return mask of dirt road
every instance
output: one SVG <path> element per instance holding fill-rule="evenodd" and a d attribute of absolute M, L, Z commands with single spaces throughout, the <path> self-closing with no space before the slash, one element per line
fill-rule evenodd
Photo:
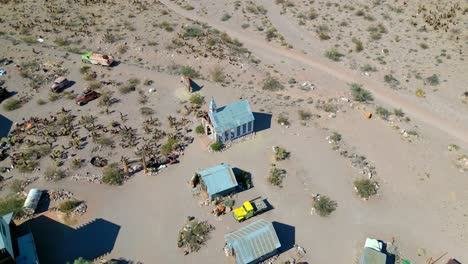
<path fill-rule="evenodd" d="M 363 84 L 366 89 L 372 92 L 377 100 L 392 107 L 404 109 L 407 114 L 420 121 L 440 130 L 451 136 L 456 138 L 466 144 L 468 144 L 468 128 L 466 122 L 458 122 L 452 118 L 452 115 L 441 115 L 413 103 L 375 81 L 356 74 L 339 66 L 339 64 L 326 62 L 296 50 L 287 49 L 276 46 L 250 34 L 246 34 L 237 29 L 222 24 L 211 18 L 198 16 L 196 13 L 184 10 L 175 4 L 167 0 L 162 0 L 161 2 L 178 14 L 193 20 L 206 23 L 222 31 L 224 31 L 241 42 L 258 57 L 264 60 L 275 60 L 279 63 L 285 59 L 294 61 L 310 67 L 314 70 L 321 72 L 346 83 L 358 83 Z"/>

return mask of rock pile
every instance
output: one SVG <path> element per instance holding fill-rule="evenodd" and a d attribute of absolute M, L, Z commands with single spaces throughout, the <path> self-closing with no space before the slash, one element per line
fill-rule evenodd
<path fill-rule="evenodd" d="M 85 213 L 86 213 L 87 209 L 87 207 L 86 203 L 83 202 L 75 208 L 71 213 L 76 215 L 81 216 Z"/>
<path fill-rule="evenodd" d="M 62 189 L 60 190 L 54 190 L 50 192 L 49 191 L 49 196 L 50 200 L 55 201 L 65 200 L 69 200 L 73 197 L 73 193 Z"/>

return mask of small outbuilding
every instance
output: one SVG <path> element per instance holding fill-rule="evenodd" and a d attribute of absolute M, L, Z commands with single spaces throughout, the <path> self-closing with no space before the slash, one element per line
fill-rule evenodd
<path fill-rule="evenodd" d="M 14 260 L 13 242 L 11 236 L 10 225 L 12 221 L 13 215 L 13 213 L 9 213 L 9 214 L 1 216 L 0 217 L 0 263 L 4 263 L 8 264 L 11 263 L 15 263 Z"/>
<path fill-rule="evenodd" d="M 234 258 L 236 264 L 245 264 L 258 263 L 275 255 L 281 246 L 281 245 L 275 230 L 271 222 L 261 219 L 224 236 L 226 242 L 225 251 L 226 255 Z"/>
<path fill-rule="evenodd" d="M 201 186 L 201 190 L 206 192 L 209 198 L 209 199 L 213 200 L 214 198 L 226 195 L 234 191 L 238 184 L 234 173 L 230 165 L 222 163 L 222 164 L 203 170 L 198 172 L 198 176 L 200 180 Z"/>

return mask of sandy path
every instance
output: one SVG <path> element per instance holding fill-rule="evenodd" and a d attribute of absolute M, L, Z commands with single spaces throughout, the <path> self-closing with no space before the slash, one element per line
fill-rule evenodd
<path fill-rule="evenodd" d="M 450 115 L 445 116 L 441 116 L 429 110 L 416 105 L 405 99 L 374 81 L 355 74 L 338 66 L 338 64 L 329 64 L 311 57 L 299 51 L 294 50 L 290 50 L 275 46 L 250 34 L 246 34 L 230 27 L 224 25 L 213 19 L 197 16 L 195 13 L 183 10 L 175 4 L 166 0 L 162 0 L 161 2 L 178 14 L 194 20 L 209 24 L 214 27 L 226 32 L 243 43 L 248 48 L 254 52 L 259 58 L 274 58 L 279 61 L 283 59 L 289 59 L 311 67 L 315 70 L 334 77 L 344 82 L 350 83 L 355 82 L 363 84 L 365 88 L 372 92 L 376 99 L 395 108 L 402 108 L 404 111 L 418 120 L 441 130 L 465 143 L 468 143 L 468 130 L 466 126 L 463 122 L 456 122 L 451 119 Z"/>

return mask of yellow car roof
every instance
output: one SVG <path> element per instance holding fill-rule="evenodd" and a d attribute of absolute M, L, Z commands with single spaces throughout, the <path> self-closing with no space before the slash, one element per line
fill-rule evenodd
<path fill-rule="evenodd" d="M 244 209 L 243 207 L 241 207 L 234 209 L 233 212 L 236 216 L 237 217 L 242 217 L 246 215 L 247 213 Z"/>
<path fill-rule="evenodd" d="M 252 204 L 248 201 L 246 201 L 246 203 L 245 201 L 243 205 L 247 210 L 248 211 L 252 211 L 253 209 L 253 208 Z"/>

